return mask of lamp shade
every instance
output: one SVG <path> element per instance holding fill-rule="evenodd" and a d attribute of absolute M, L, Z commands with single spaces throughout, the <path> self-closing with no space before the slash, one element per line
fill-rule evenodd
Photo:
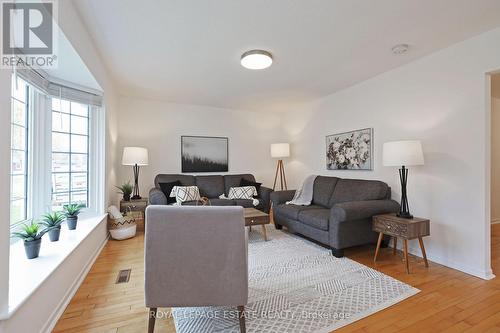
<path fill-rule="evenodd" d="M 288 143 L 273 143 L 275 144 L 271 144 L 271 157 L 276 158 L 290 157 L 290 148 Z"/>
<path fill-rule="evenodd" d="M 134 165 L 143 166 L 148 165 L 148 151 L 146 148 L 138 147 L 125 147 L 123 151 L 122 161 L 122 165 Z"/>
<path fill-rule="evenodd" d="M 424 165 L 424 158 L 422 149 L 421 142 L 417 140 L 412 141 L 397 141 L 384 143 L 383 148 L 383 162 L 384 166 L 401 166 Z"/>

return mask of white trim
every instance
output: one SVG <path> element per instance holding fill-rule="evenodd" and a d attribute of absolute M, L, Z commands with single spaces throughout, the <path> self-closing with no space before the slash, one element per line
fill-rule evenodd
<path fill-rule="evenodd" d="M 482 279 L 486 280 L 490 280 L 496 278 L 491 269 L 483 271 L 473 267 L 459 263 L 439 256 L 431 255 L 427 254 L 427 259 L 431 261 L 448 267 Z M 409 253 L 417 257 L 421 258 L 420 253 L 421 255 L 420 248 L 413 248 L 409 247 Z"/>
<path fill-rule="evenodd" d="M 102 250 L 105 246 L 109 239 L 109 234 L 104 240 L 101 245 L 97 248 L 84 266 L 82 270 L 75 280 L 71 287 L 68 290 L 64 297 L 60 302 L 56 309 L 52 313 L 47 320 L 40 332 L 45 332 L 50 333 L 53 329 L 57 323 L 57 322 L 76 293 L 86 277 L 88 273 L 97 259 Z"/>
<path fill-rule="evenodd" d="M 500 218 L 493 218 L 495 219 L 491 219 L 491 224 L 496 224 L 500 223 Z"/>
<path fill-rule="evenodd" d="M 483 271 L 473 267 L 444 258 L 440 256 L 437 256 L 427 253 L 427 259 L 433 262 L 465 273 L 485 280 L 490 280 L 496 277 L 491 269 Z M 408 253 L 416 257 L 421 258 L 421 251 L 419 247 L 408 247 Z M 398 244 L 398 250 L 403 252 L 402 246 Z M 393 245 L 392 238 L 389 245 L 392 249 Z"/>

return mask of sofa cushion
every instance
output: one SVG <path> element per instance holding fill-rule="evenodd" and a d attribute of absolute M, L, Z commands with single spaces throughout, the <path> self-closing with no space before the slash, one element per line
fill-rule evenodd
<path fill-rule="evenodd" d="M 171 197 L 170 195 L 174 186 L 182 186 L 181 182 L 177 180 L 176 181 L 164 183 L 165 182 L 160 182 L 159 185 L 161 190 L 165 195 L 167 199 L 167 204 L 175 203 L 176 201 L 175 197 Z"/>
<path fill-rule="evenodd" d="M 273 208 L 273 209 L 277 215 L 294 220 L 298 220 L 298 216 L 301 211 L 309 210 L 314 209 L 319 209 L 323 208 L 323 207 L 315 205 L 306 206 L 292 205 L 281 204 Z"/>
<path fill-rule="evenodd" d="M 309 209 L 300 211 L 298 215 L 298 220 L 301 222 L 317 229 L 328 231 L 329 227 L 329 221 L 330 209 L 326 208 L 321 208 L 319 209 Z"/>
<path fill-rule="evenodd" d="M 369 180 L 347 179 L 339 179 L 335 188 L 331 199 L 330 200 L 330 207 L 337 203 L 354 201 L 377 200 L 386 199 L 388 194 L 389 188 L 387 184 L 381 181 Z"/>
<path fill-rule="evenodd" d="M 171 192 L 170 197 L 175 197 L 176 201 L 176 205 L 180 205 L 184 202 L 189 201 L 198 200 L 200 199 L 200 195 L 199 190 L 197 186 L 174 186 Z"/>
<path fill-rule="evenodd" d="M 231 187 L 229 193 L 227 197 L 230 199 L 253 199 L 256 195 L 257 197 L 257 192 L 255 186 L 245 186 L 241 187 Z"/>
<path fill-rule="evenodd" d="M 210 175 L 208 176 L 196 176 L 196 184 L 200 191 L 200 195 L 210 198 L 217 198 L 224 193 L 224 180 L 223 176 L 219 175 Z"/>
<path fill-rule="evenodd" d="M 317 176 L 314 182 L 313 193 L 313 198 L 312 202 L 314 205 L 318 205 L 322 206 L 326 208 L 331 208 L 330 203 L 331 198 L 339 178 L 333 177 Z"/>
<path fill-rule="evenodd" d="M 224 187 L 225 185 L 224 192 L 227 197 L 229 193 L 229 191 L 230 187 L 239 187 L 242 179 L 245 179 L 252 182 L 255 182 L 255 177 L 251 174 L 238 174 L 236 175 L 225 175 L 224 178 Z"/>
<path fill-rule="evenodd" d="M 156 188 L 160 188 L 159 183 L 167 183 L 176 181 L 180 181 L 182 186 L 191 186 L 196 185 L 195 181 L 195 177 L 190 175 L 174 174 L 158 174 L 155 178 L 154 182 Z"/>
<path fill-rule="evenodd" d="M 251 199 L 233 199 L 235 200 L 230 200 L 232 201 L 236 204 L 235 205 L 244 207 L 245 208 L 258 208 L 253 205 L 253 200 Z"/>
<path fill-rule="evenodd" d="M 260 190 L 261 185 L 262 187 L 262 183 L 261 183 L 250 181 L 246 179 L 242 178 L 240 182 L 240 185 L 241 187 L 246 186 L 253 186 L 256 188 L 257 194 Z"/>
<path fill-rule="evenodd" d="M 236 204 L 234 200 L 221 199 L 215 198 L 211 198 L 213 199 L 209 199 L 211 207 L 212 206 L 235 206 Z M 190 206 L 201 206 L 201 203 L 196 201 L 187 201 L 189 202 L 184 202 L 183 205 Z"/>

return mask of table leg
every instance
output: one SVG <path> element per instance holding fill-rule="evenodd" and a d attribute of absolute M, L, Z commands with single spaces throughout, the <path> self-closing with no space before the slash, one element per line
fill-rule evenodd
<path fill-rule="evenodd" d="M 263 233 L 264 237 L 264 240 L 267 241 L 268 241 L 266 229 L 265 225 L 263 223 L 262 228 Z"/>
<path fill-rule="evenodd" d="M 397 251 L 397 237 L 393 237 L 393 254 L 396 255 Z"/>
<path fill-rule="evenodd" d="M 407 274 L 409 274 L 409 268 L 408 251 L 408 247 L 407 240 L 405 239 L 403 240 L 404 244 L 404 257 L 405 261 L 406 269 Z"/>
<path fill-rule="evenodd" d="M 424 245 L 422 237 L 418 237 L 419 242 L 420 246 L 424 261 L 425 265 L 425 267 L 429 267 L 427 259 Z"/>
<path fill-rule="evenodd" d="M 377 243 L 377 245 L 374 257 L 374 262 L 376 262 L 376 261 L 380 247 L 383 237 L 383 233 L 381 232 L 380 231 Z"/>

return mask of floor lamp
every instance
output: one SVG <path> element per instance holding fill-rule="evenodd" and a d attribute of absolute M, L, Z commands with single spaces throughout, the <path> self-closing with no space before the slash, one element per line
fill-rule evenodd
<path fill-rule="evenodd" d="M 278 158 L 275 177 L 273 187 L 273 192 L 276 188 L 276 186 L 279 176 L 280 180 L 280 190 L 287 190 L 287 186 L 285 173 L 284 166 L 282 158 L 289 157 L 290 155 L 290 148 L 288 143 L 276 143 L 271 145 L 271 158 Z"/>
<path fill-rule="evenodd" d="M 134 188 L 133 197 L 130 199 L 136 200 L 141 199 L 139 192 L 139 186 L 138 182 L 139 176 L 139 167 L 148 165 L 148 151 L 146 148 L 138 147 L 125 147 L 123 151 L 122 161 L 122 165 L 126 165 L 133 166 L 134 176 Z"/>

